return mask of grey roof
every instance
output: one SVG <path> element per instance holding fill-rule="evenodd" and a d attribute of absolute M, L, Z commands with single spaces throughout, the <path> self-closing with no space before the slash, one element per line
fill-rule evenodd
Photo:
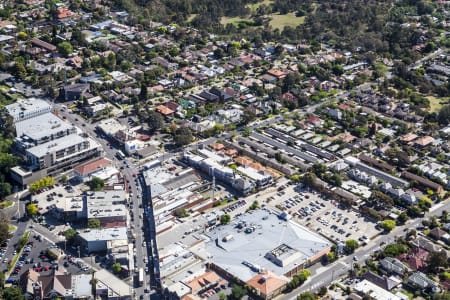
<path fill-rule="evenodd" d="M 278 213 L 265 209 L 261 209 L 243 215 L 228 225 L 217 227 L 206 234 L 209 239 L 206 243 L 198 248 L 198 255 L 202 256 L 229 273 L 246 282 L 262 269 L 269 270 L 280 276 L 285 274 L 294 268 L 306 262 L 313 256 L 330 247 L 331 243 L 317 234 L 292 221 L 285 221 L 278 218 Z"/>
<path fill-rule="evenodd" d="M 404 272 L 409 270 L 409 268 L 402 263 L 402 262 L 395 258 L 389 257 L 387 257 L 380 261 L 380 266 L 384 269 L 389 272 L 392 272 L 398 274 L 403 274 Z"/>
<path fill-rule="evenodd" d="M 71 280 L 72 278 L 72 287 L 75 299 L 76 298 L 89 298 L 92 294 L 92 288 L 90 282 L 92 278 L 92 275 L 88 274 L 81 274 L 77 275 L 72 275 Z"/>
<path fill-rule="evenodd" d="M 87 139 L 80 136 L 76 134 L 72 134 L 63 138 L 47 142 L 31 148 L 26 151 L 37 157 L 41 157 L 49 153 L 54 152 L 65 149 L 72 146 L 79 144 L 87 140 Z"/>
<path fill-rule="evenodd" d="M 424 274 L 420 272 L 415 272 L 408 278 L 408 282 L 412 284 L 414 284 L 420 287 L 421 288 L 432 288 L 440 286 L 438 284 L 438 283 L 430 279 Z"/>
<path fill-rule="evenodd" d="M 127 235 L 127 228 L 125 227 L 116 227 L 114 228 L 91 229 L 90 229 L 80 232 L 79 235 L 82 238 L 87 242 L 92 241 L 104 241 L 123 240 L 127 240 L 128 236 Z"/>
<path fill-rule="evenodd" d="M 34 140 L 38 140 L 47 136 L 50 136 L 60 132 L 66 131 L 75 127 L 57 117 L 51 113 L 46 113 L 41 115 L 28 119 L 21 121 L 15 123 L 16 131 L 16 135 L 19 137 L 26 135 Z"/>
<path fill-rule="evenodd" d="M 36 98 L 31 98 L 27 99 L 20 99 L 16 101 L 16 102 L 9 105 L 5 106 L 5 108 L 10 115 L 15 119 L 19 118 L 19 115 L 22 113 L 26 115 L 27 113 L 42 111 L 47 112 L 51 110 L 51 105 L 44 100 Z"/>

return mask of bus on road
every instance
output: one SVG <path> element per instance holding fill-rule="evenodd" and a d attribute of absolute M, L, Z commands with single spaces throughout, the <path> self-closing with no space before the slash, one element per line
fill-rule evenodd
<path fill-rule="evenodd" d="M 121 160 L 124 159 L 125 159 L 126 156 L 125 155 L 121 150 L 117 151 L 116 156 L 116 157 Z"/>
<path fill-rule="evenodd" d="M 138 282 L 140 287 L 143 286 L 144 280 L 144 272 L 143 268 L 140 268 L 139 271 L 138 278 Z"/>

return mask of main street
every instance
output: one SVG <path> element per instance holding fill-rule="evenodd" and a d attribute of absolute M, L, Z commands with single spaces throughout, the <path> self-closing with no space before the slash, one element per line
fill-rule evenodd
<path fill-rule="evenodd" d="M 436 215 L 440 216 L 443 210 L 450 211 L 450 200 L 436 204 L 423 218 L 414 219 L 409 221 L 404 225 L 397 227 L 387 234 L 382 234 L 371 240 L 366 246 L 358 248 L 353 255 L 343 257 L 337 261 L 327 266 L 318 268 L 306 282 L 300 287 L 287 294 L 283 294 L 278 297 L 278 299 L 287 300 L 295 300 L 298 295 L 307 291 L 317 291 L 321 286 L 326 286 L 348 274 L 352 267 L 353 263 L 363 264 L 368 257 L 382 247 L 382 245 L 388 244 L 394 242 L 396 238 L 404 235 L 406 230 L 411 229 L 415 229 L 421 223 L 423 219 Z"/>
<path fill-rule="evenodd" d="M 141 196 L 142 192 L 138 180 L 135 181 L 139 172 L 138 168 L 131 159 L 127 158 L 123 160 L 118 160 L 116 154 L 119 149 L 117 149 L 113 146 L 113 142 L 105 139 L 103 137 L 96 129 L 96 125 L 87 122 L 78 115 L 71 112 L 67 109 L 64 109 L 62 104 L 54 103 L 54 109 L 60 116 L 65 118 L 69 122 L 80 128 L 99 143 L 100 143 L 107 158 L 112 160 L 117 168 L 123 167 L 121 172 L 125 178 L 126 186 L 127 191 L 130 193 L 130 203 L 132 207 L 131 211 L 133 215 L 132 221 L 130 221 L 130 227 L 134 227 L 134 229 L 130 229 L 135 233 L 135 254 L 134 269 L 145 268 L 144 258 L 147 257 L 146 247 L 142 247 L 145 240 L 143 232 L 144 227 L 143 218 L 144 210 L 141 205 Z M 131 284 L 135 286 L 135 291 L 137 298 L 144 293 L 144 289 L 149 289 L 148 280 L 144 280 L 144 284 L 142 287 L 138 287 L 137 283 L 132 282 Z M 133 275 L 135 270 L 130 270 Z"/>

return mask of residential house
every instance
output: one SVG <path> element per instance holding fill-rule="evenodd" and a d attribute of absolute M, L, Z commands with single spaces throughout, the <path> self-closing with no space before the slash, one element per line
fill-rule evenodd
<path fill-rule="evenodd" d="M 408 277 L 407 283 L 413 287 L 413 288 L 417 288 L 425 292 L 430 292 L 428 293 L 434 294 L 440 292 L 439 284 L 433 280 L 429 278 L 424 274 L 421 272 L 416 272 L 414 273 Z"/>
<path fill-rule="evenodd" d="M 434 141 L 434 138 L 430 136 L 423 136 L 425 137 L 421 137 L 414 140 L 414 144 L 416 147 L 421 149 L 432 145 Z"/>
<path fill-rule="evenodd" d="M 438 227 L 434 228 L 430 231 L 430 236 L 436 240 L 440 240 L 443 241 L 448 244 L 450 241 L 450 234 L 443 230 Z"/>
<path fill-rule="evenodd" d="M 31 44 L 45 51 L 50 53 L 54 53 L 57 51 L 57 47 L 51 44 L 41 40 L 37 38 L 31 38 L 30 43 L 31 41 Z"/>
<path fill-rule="evenodd" d="M 398 280 L 393 279 L 396 277 L 387 277 L 383 275 L 379 275 L 374 273 L 370 271 L 367 271 L 363 276 L 363 278 L 384 289 L 389 291 L 396 287 L 397 286 L 402 283 L 401 279 L 396 279 Z"/>
<path fill-rule="evenodd" d="M 406 179 L 417 182 L 418 187 L 426 188 L 430 189 L 439 194 L 442 194 L 444 190 L 442 186 L 441 185 L 434 182 L 421 176 L 416 175 L 412 173 L 405 171 L 404 171 L 401 176 Z"/>
<path fill-rule="evenodd" d="M 233 94 L 228 92 L 224 90 L 226 89 L 220 89 L 216 87 L 214 87 L 209 90 L 209 93 L 211 93 L 219 97 L 219 100 L 225 102 L 225 101 L 229 101 L 233 99 Z"/>
<path fill-rule="evenodd" d="M 323 120 L 315 116 L 311 115 L 306 119 L 306 122 L 314 126 L 315 127 L 321 126 L 324 122 Z"/>
<path fill-rule="evenodd" d="M 410 271 L 410 269 L 399 260 L 395 258 L 390 257 L 386 257 L 380 261 L 380 265 L 381 269 L 382 269 L 389 274 L 394 274 L 402 276 L 405 273 Z"/>
<path fill-rule="evenodd" d="M 268 74 L 277 78 L 277 80 L 278 80 L 282 79 L 286 77 L 286 73 L 284 71 L 275 69 L 271 69 L 267 71 L 267 75 Z"/>
<path fill-rule="evenodd" d="M 87 105 L 83 107 L 84 110 L 89 116 L 94 117 L 98 116 L 106 112 L 109 106 L 108 105 L 100 96 L 97 96 L 87 99 Z"/>
<path fill-rule="evenodd" d="M 408 253 L 400 255 L 398 259 L 408 265 L 411 269 L 415 271 L 420 270 L 424 270 L 427 266 L 427 261 L 430 254 L 427 250 L 417 247 L 412 248 Z"/>
<path fill-rule="evenodd" d="M 49 274 L 40 273 L 30 268 L 26 272 L 22 274 L 19 280 L 19 283 L 27 299 L 44 299 L 66 298 L 72 298 L 74 293 L 72 283 L 72 274 L 62 271 L 52 269 Z M 85 296 L 91 297 L 90 293 Z"/>
<path fill-rule="evenodd" d="M 176 112 L 166 106 L 162 105 L 158 105 L 155 109 L 157 111 L 162 114 L 165 118 L 169 118 Z"/>
<path fill-rule="evenodd" d="M 66 85 L 63 87 L 64 97 L 65 101 L 74 100 L 80 100 L 81 98 L 86 96 L 90 91 L 90 85 L 88 84 L 83 84 L 79 83 L 81 84 L 74 84 Z"/>

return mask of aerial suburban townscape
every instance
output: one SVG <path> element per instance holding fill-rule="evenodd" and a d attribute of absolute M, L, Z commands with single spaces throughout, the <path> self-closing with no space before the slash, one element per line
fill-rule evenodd
<path fill-rule="evenodd" d="M 362 1 L 258 0 L 4 0 L 0 6 L 0 299 L 181 299 L 185 300 L 266 299 L 295 300 L 323 299 L 430 300 L 450 299 L 450 29 L 449 1 L 407 0 Z"/>

